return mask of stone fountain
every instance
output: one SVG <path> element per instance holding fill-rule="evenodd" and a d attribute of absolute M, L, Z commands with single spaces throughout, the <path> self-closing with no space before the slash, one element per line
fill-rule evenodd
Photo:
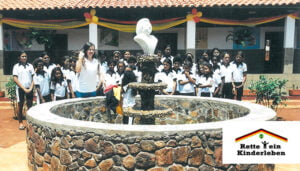
<path fill-rule="evenodd" d="M 144 52 L 144 54 L 138 59 L 138 63 L 141 63 L 141 67 L 142 77 L 141 83 L 130 83 L 128 86 L 131 88 L 137 89 L 141 97 L 141 105 L 140 109 L 134 107 L 124 108 L 123 112 L 125 116 L 136 117 L 140 118 L 140 124 L 155 124 L 155 117 L 163 117 L 167 115 L 172 113 L 172 109 L 162 105 L 155 107 L 154 103 L 155 91 L 161 89 L 166 88 L 167 84 L 162 83 L 158 82 L 154 82 L 155 75 L 157 71 L 156 67 L 156 63 L 159 61 L 158 57 L 154 55 L 154 51 L 156 47 L 158 41 L 156 37 L 151 34 L 152 30 L 152 26 L 148 18 L 143 18 L 138 21 L 136 28 L 136 35 L 133 39 L 140 45 Z"/>
<path fill-rule="evenodd" d="M 153 81 L 155 72 L 153 68 L 155 61 L 153 53 L 157 42 L 156 38 L 151 36 L 151 25 L 148 20 L 143 20 L 149 24 L 141 25 L 146 34 L 139 34 L 134 38 L 137 42 L 155 42 L 147 47 L 144 43 L 139 43 L 143 48 L 145 55 L 141 58 L 143 65 L 143 83 L 134 83 L 130 86 L 138 88 L 141 93 L 141 98 L 137 97 L 137 101 L 142 104 L 140 109 L 131 109 L 137 112 L 128 111 L 125 115 L 132 116 L 141 116 L 146 119 L 145 124 L 130 125 L 111 123 L 106 111 L 105 98 L 101 97 L 69 99 L 36 105 L 27 111 L 27 130 L 26 138 L 29 170 L 130 170 L 218 170 L 222 171 L 235 170 L 272 170 L 274 165 L 263 166 L 256 164 L 224 164 L 222 160 L 223 128 L 229 126 L 232 122 L 259 121 L 271 120 L 277 115 L 274 111 L 263 106 L 251 103 L 217 98 L 209 98 L 185 96 L 158 96 L 154 99 L 154 91 L 165 86 Z M 167 106 L 165 110 L 173 109 L 170 115 L 157 107 L 153 103 Z M 156 125 L 153 125 L 153 118 L 155 118 Z M 142 39 L 143 35 L 150 39 Z"/>

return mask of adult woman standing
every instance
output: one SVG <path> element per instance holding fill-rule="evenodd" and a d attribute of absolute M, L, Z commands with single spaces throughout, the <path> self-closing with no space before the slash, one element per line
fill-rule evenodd
<path fill-rule="evenodd" d="M 13 79 L 16 84 L 16 93 L 18 105 L 18 111 L 19 129 L 24 131 L 25 127 L 23 123 L 23 107 L 26 97 L 26 102 L 28 110 L 32 105 L 33 97 L 33 85 L 34 87 L 33 79 L 34 69 L 32 65 L 27 62 L 27 54 L 23 51 L 21 51 L 18 58 L 19 59 L 18 63 L 14 65 L 13 70 Z"/>
<path fill-rule="evenodd" d="M 99 89 L 103 79 L 103 77 L 100 71 L 100 64 L 96 58 L 95 57 L 95 46 L 92 42 L 88 42 L 84 44 L 83 49 L 79 54 L 78 60 L 76 64 L 76 71 L 78 75 L 78 81 L 77 86 L 76 97 L 92 97 L 96 96 L 96 90 Z M 97 79 L 97 73 L 101 81 L 99 81 L 98 86 L 97 84 L 96 77 Z"/>

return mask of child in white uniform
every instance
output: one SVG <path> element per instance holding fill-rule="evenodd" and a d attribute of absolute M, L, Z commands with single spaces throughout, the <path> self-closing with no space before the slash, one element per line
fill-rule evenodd
<path fill-rule="evenodd" d="M 50 87 L 51 97 L 52 101 L 60 100 L 68 98 L 67 87 L 68 86 L 67 83 L 66 79 L 64 79 L 63 74 L 60 68 L 61 67 L 57 67 L 52 70 L 51 79 Z"/>
<path fill-rule="evenodd" d="M 161 94 L 166 95 L 174 95 L 174 94 L 176 90 L 176 73 L 174 72 L 173 71 L 171 67 L 172 67 L 172 61 L 169 59 L 165 59 L 163 63 L 163 69 L 158 75 L 158 81 L 162 82 L 167 84 L 167 88 L 162 90 L 161 89 Z"/>
<path fill-rule="evenodd" d="M 178 76 L 179 90 L 179 94 L 181 95 L 194 96 L 195 94 L 195 83 L 196 81 L 195 76 L 191 71 L 192 65 L 193 64 L 188 61 L 185 61 L 184 66 L 184 71 Z"/>
<path fill-rule="evenodd" d="M 197 96 L 208 97 L 212 97 L 212 90 L 214 81 L 213 77 L 212 66 L 208 63 L 204 63 L 203 66 L 203 74 L 199 75 L 201 76 L 196 77 L 196 83 L 198 91 L 197 92 Z"/>
<path fill-rule="evenodd" d="M 232 84 L 234 89 L 235 87 L 236 91 L 236 96 L 237 100 L 241 101 L 242 100 L 243 92 L 243 88 L 246 81 L 247 75 L 247 65 L 243 62 L 242 62 L 244 58 L 244 55 L 242 51 L 238 51 L 237 55 L 235 56 L 235 60 L 232 62 L 231 63 L 233 70 L 233 80 Z"/>
<path fill-rule="evenodd" d="M 33 77 L 33 79 L 37 94 L 37 104 L 46 103 L 44 102 L 49 102 L 51 101 L 50 92 L 50 86 L 49 88 L 50 81 L 50 77 L 47 72 L 43 70 L 43 61 L 40 59 L 38 59 L 34 61 L 34 66 L 36 71 Z"/>

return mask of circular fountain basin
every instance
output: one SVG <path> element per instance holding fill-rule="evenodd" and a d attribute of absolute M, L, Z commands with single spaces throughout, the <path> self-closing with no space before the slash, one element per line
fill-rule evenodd
<path fill-rule="evenodd" d="M 162 89 L 167 88 L 167 84 L 159 82 L 160 83 L 143 83 L 133 82 L 131 83 L 130 84 L 129 82 L 128 87 L 140 90 L 158 90 Z"/>
<path fill-rule="evenodd" d="M 162 105 L 160 106 L 156 106 L 154 110 L 141 110 L 136 107 L 133 107 L 123 108 L 123 113 L 125 116 L 134 117 L 138 117 L 136 116 L 147 118 L 161 118 L 167 116 L 165 115 L 169 115 L 173 112 L 172 109 Z"/>
<path fill-rule="evenodd" d="M 162 170 L 176 169 L 187 170 L 203 170 L 208 169 L 229 170 L 233 169 L 238 170 L 258 169 L 260 165 L 222 164 L 222 128 L 228 126 L 231 122 L 248 121 L 257 121 L 270 120 L 275 117 L 276 113 L 271 109 L 255 104 L 223 99 L 180 96 L 156 96 L 155 103 L 166 105 L 173 109 L 173 113 L 168 118 L 156 119 L 156 125 L 129 125 L 109 123 L 105 116 L 107 109 L 106 109 L 103 97 L 64 100 L 38 105 L 31 108 L 27 113 L 27 119 L 28 125 L 27 130 L 28 164 L 30 170 L 48 169 L 53 170 L 135 170 L 139 169 Z M 184 124 L 180 121 L 184 119 Z"/>

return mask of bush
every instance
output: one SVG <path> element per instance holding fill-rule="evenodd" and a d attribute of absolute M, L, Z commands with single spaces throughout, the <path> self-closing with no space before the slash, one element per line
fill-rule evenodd
<path fill-rule="evenodd" d="M 285 94 L 282 90 L 285 86 L 288 80 L 284 79 L 271 79 L 273 78 L 267 79 L 264 75 L 260 75 L 259 80 L 256 82 L 251 82 L 250 86 L 248 87 L 251 91 L 252 92 L 256 94 L 256 103 L 269 107 L 277 111 L 279 105 L 287 105 L 283 102 L 287 100 L 288 99 L 284 96 Z"/>
<path fill-rule="evenodd" d="M 8 82 L 5 85 L 7 91 L 8 97 L 10 100 L 14 110 L 14 118 L 18 117 L 17 116 L 17 106 L 16 91 L 16 84 L 13 80 L 13 78 L 10 78 Z"/>

